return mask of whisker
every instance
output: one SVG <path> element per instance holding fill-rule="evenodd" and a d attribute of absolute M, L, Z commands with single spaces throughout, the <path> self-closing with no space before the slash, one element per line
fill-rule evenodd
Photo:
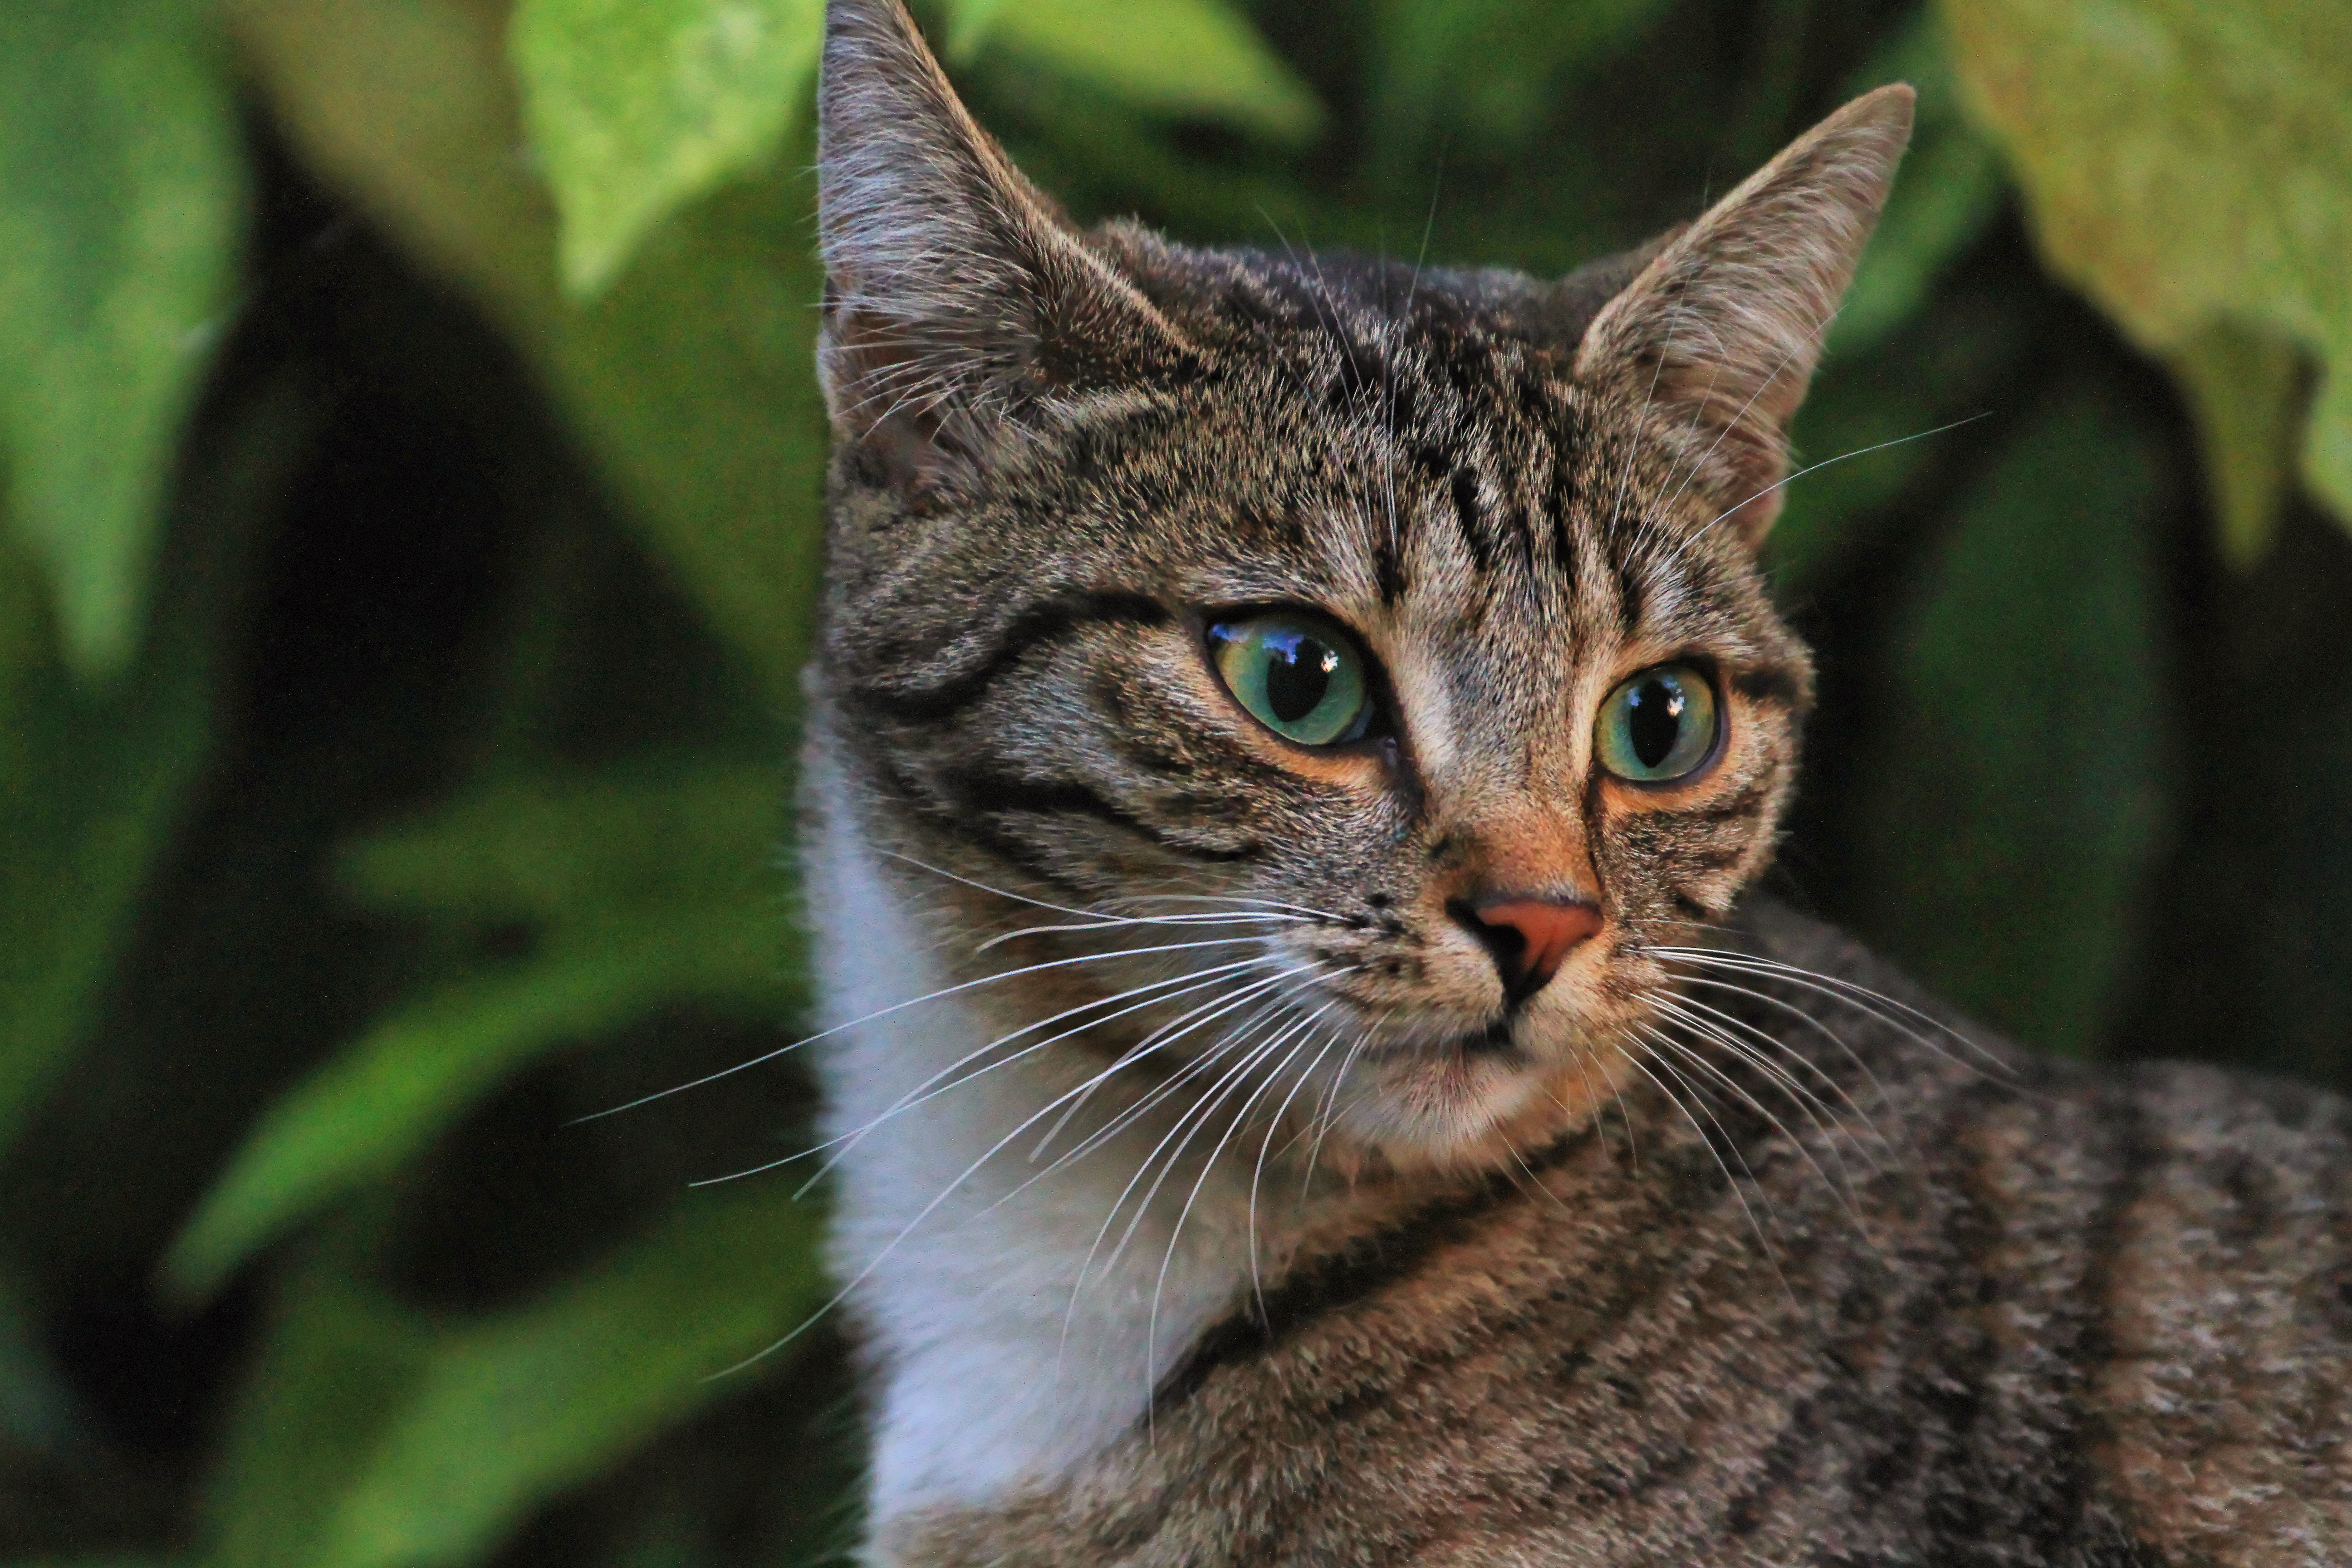
<path fill-rule="evenodd" d="M 1132 949 L 1118 949 L 1046 961 L 946 986 L 830 1027 L 725 1068 L 618 1105 L 574 1118 L 567 1126 L 577 1125 L 617 1114 L 726 1079 L 826 1038 L 923 1004 L 992 984 L 1045 971 L 1110 960 L 1259 942 L 1259 936 L 1213 939 Z"/>
<path fill-rule="evenodd" d="M 1316 1069 L 1342 1037 L 1337 1028 L 1302 1070 L 1269 1120 L 1266 1133 L 1260 1145 L 1254 1169 L 1246 1212 L 1250 1268 L 1253 1290 L 1262 1320 L 1266 1314 L 1261 1274 L 1256 1215 L 1260 1189 L 1272 1143 L 1299 1090 L 1311 1079 Z M 1309 1019 L 1309 1026 L 1340 1004 L 1336 997 Z"/>
<path fill-rule="evenodd" d="M 1844 1118 L 1822 1098 L 1820 1092 L 1759 1049 L 1759 1046 L 1778 1052 L 1820 1076 L 1854 1117 L 1876 1135 L 1875 1124 L 1832 1077 L 1770 1034 L 1687 995 L 1657 997 L 1657 1005 L 1691 1023 L 1687 1008 L 1709 1020 L 1704 1032 L 1766 1075 L 1784 1095 L 1818 1110 L 1843 1130 Z M 1893 1152 L 1882 1136 L 1877 1141 L 1891 1155 Z M 1884 1173 L 1874 1159 L 1870 1161 L 1874 1173 Z"/>
<path fill-rule="evenodd" d="M 1982 1059 L 1989 1070 L 2008 1077 L 2012 1071 L 2009 1064 L 1954 1027 L 1916 1007 L 1853 981 L 1744 952 L 1659 946 L 1644 949 L 1649 952 L 1703 966 L 1712 966 L 1782 981 L 1847 1005 L 1887 1026 L 1942 1059 L 1964 1066 L 1951 1054 L 1878 1008 L 1891 1008 L 1916 1020 Z"/>
<path fill-rule="evenodd" d="M 896 1249 L 990 1161 L 1061 1106 L 1073 1089 L 1048 1100 L 981 1153 L 916 1213 L 865 1265 L 797 1326 L 766 1346 L 726 1368 L 708 1375 L 703 1382 L 729 1376 L 761 1361 L 791 1343 L 847 1300 Z"/>
<path fill-rule="evenodd" d="M 1028 1158 L 1034 1163 L 1046 1150 L 1100 1085 L 1114 1074 L 1257 998 L 1278 991 L 1282 981 L 1305 970 L 1292 969 L 1244 985 L 1195 1007 L 1152 1032 L 1096 1076 L 1042 1138 Z M 1183 1076 L 1163 1084 L 1043 1170 L 1032 1181 L 1048 1175 L 1116 1135 L 1131 1117 L 1145 1114 L 1186 1079 Z"/>
<path fill-rule="evenodd" d="M 1682 984 L 1728 992 L 1778 1009 L 1820 1034 L 1839 1050 L 1868 1081 L 1874 1102 L 1892 1114 L 1908 1142 L 1910 1130 L 1900 1106 L 1893 1100 L 1870 1063 L 1826 1023 L 1784 999 L 1737 983 L 1697 975 L 1679 976 Z M 1875 1123 L 1826 1070 L 1785 1042 L 1774 1041 L 1791 1059 L 1802 1062 L 1834 1088 L 1871 1126 L 1891 1155 L 1895 1152 Z"/>
<path fill-rule="evenodd" d="M 1286 923 L 1311 923 L 1304 917 L 1279 913 L 1238 911 L 1224 913 L 1204 913 L 1161 916 L 1108 917 L 1085 922 L 1031 926 L 1003 933 L 976 945 L 971 951 L 976 954 L 986 952 L 1000 945 L 1025 937 L 1044 934 L 1081 933 L 1122 929 L 1140 925 L 1165 926 L 1202 926 Z"/>
<path fill-rule="evenodd" d="M 1733 1173 L 1722 1152 L 1706 1134 L 1689 1108 L 1655 1076 L 1636 1054 L 1628 1053 L 1627 1061 L 1654 1086 L 1689 1123 L 1695 1134 L 1716 1159 L 1776 1276 L 1794 1303 L 1794 1293 L 1790 1289 L 1768 1235 L 1748 1201 L 1738 1176 Z M 1745 1158 L 1712 1110 L 1707 1110 L 1708 1115 L 1753 1185 L 1755 1180 Z M 1696 1092 L 1664 1058 L 1653 1056 L 1652 1060 L 1692 1094 L 1695 1101 L 1698 1099 Z"/>
<path fill-rule="evenodd" d="M 1750 496 L 1710 520 L 1698 532 L 1705 533 L 1747 505 L 1814 471 L 1855 458 L 1944 433 L 1989 416 L 1991 411 L 1988 410 L 1927 430 L 1850 451 L 1801 468 Z"/>
<path fill-rule="evenodd" d="M 828 1173 L 866 1135 L 886 1121 L 996 1069 L 1020 1060 L 1045 1047 L 1120 1017 L 1219 983 L 1233 974 L 1271 961 L 1254 957 L 1152 982 L 1080 1005 L 995 1038 L 931 1075 L 860 1127 L 778 1160 L 723 1177 L 707 1178 L 688 1184 L 693 1186 L 712 1185 L 780 1167 L 839 1144 L 839 1151 L 814 1173 L 802 1190 L 802 1195 Z M 1081 1014 L 1153 991 L 1161 993 L 1024 1047 L 1021 1050 L 941 1085 L 940 1080 L 1022 1036 Z"/>
<path fill-rule="evenodd" d="M 1286 1041 L 1296 1037 L 1299 1042 L 1269 1071 L 1235 1110 L 1226 1131 L 1211 1150 L 1181 1205 L 1157 1275 L 1147 1325 L 1146 1389 L 1157 1385 L 1156 1367 L 1157 1325 L 1160 1304 L 1185 1223 L 1217 1162 L 1248 1119 L 1250 1111 L 1279 1080 L 1283 1071 L 1306 1047 L 1307 1033 L 1319 1012 L 1285 1026 L 1255 1052 L 1248 1066 L 1266 1059 Z M 1250 1212 L 1251 1250 L 1255 1271 L 1255 1244 L 1254 1206 Z"/>
<path fill-rule="evenodd" d="M 1769 1123 L 1781 1139 L 1797 1151 L 1824 1185 L 1839 1201 L 1859 1230 L 1868 1236 L 1853 1194 L 1853 1182 L 1832 1143 L 1832 1158 L 1840 1162 L 1839 1176 L 1833 1178 L 1802 1139 L 1758 1098 L 1701 1053 L 1661 1030 L 1650 1036 L 1654 1043 L 1671 1050 L 1723 1086 L 1735 1103 L 1743 1104 Z M 1826 1142 L 1830 1136 L 1818 1117 L 1811 1118 Z"/>

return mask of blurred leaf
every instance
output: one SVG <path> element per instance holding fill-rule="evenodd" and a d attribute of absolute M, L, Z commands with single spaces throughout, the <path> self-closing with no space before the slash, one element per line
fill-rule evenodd
<path fill-rule="evenodd" d="M 2304 382 L 2302 360 L 2290 342 L 2218 319 L 2177 347 L 2168 363 L 2186 393 L 2200 437 L 2201 467 L 2220 530 L 2223 559 L 2242 572 L 2253 566 L 2267 553 L 2291 480 Z"/>
<path fill-rule="evenodd" d="M 1284 142 L 1304 142 L 1321 127 L 1324 113 L 1310 89 L 1269 46 L 1244 15 L 1222 0 L 959 0 L 950 7 L 949 52 L 969 59 L 986 46 L 996 46 L 1107 88 L 1137 106 L 1169 114 L 1214 118 Z"/>
<path fill-rule="evenodd" d="M 2294 342 L 2319 359 L 2324 373 L 2305 438 L 2302 474 L 2315 493 L 2352 527 L 2352 7 L 2299 0 L 2107 0 L 2054 6 L 2024 0 L 1946 0 L 1959 72 L 1980 117 L 2004 142 L 2029 196 L 2039 239 L 2054 268 L 2084 289 L 2148 351 L 2173 355 L 2221 321 Z M 2206 426 L 2208 447 L 2267 439 L 2268 418 L 2257 413 Z M 2258 471 L 2268 459 L 2259 451 L 2217 464 L 2223 475 Z M 2215 384 L 2191 395 L 2202 411 Z M 2259 531 L 2241 519 L 2241 542 Z"/>
<path fill-rule="evenodd" d="M 232 98 L 194 5 L 176 0 L 14 0 L 0 8 L 0 468 L 6 474 L 6 520 L 50 576 L 69 663 L 83 676 L 120 671 L 136 647 L 160 504 L 183 418 L 220 326 L 243 214 L 242 162 Z"/>
<path fill-rule="evenodd" d="M 1846 91 L 1854 96 L 1893 81 L 1909 81 L 1919 92 L 1913 141 L 1873 239 L 1829 335 L 1831 353 L 1852 353 L 1869 348 L 1919 310 L 1937 276 L 1978 237 L 1999 210 L 2006 184 L 1993 149 L 1963 117 L 1950 71 L 1948 50 L 1936 13 L 1930 8 L 1847 83 Z"/>
<path fill-rule="evenodd" d="M 177 564 L 148 607 L 149 630 L 125 679 L 92 688 L 66 668 L 35 568 L 0 526 L 0 1150 L 7 1147 L 74 1047 L 87 1037 L 154 862 L 181 818 L 210 754 L 222 637 L 239 617 L 247 558 L 267 489 L 280 476 L 307 428 L 290 386 L 259 400 L 245 420 L 228 429 L 201 485 L 188 495 L 186 523 L 164 542 Z"/>
<path fill-rule="evenodd" d="M 750 1383 L 749 1375 L 713 1377 L 777 1342 L 819 1304 L 824 1279 L 817 1261 L 819 1206 L 791 1200 L 795 1183 L 773 1182 L 749 1197 L 685 1199 L 661 1230 L 534 1308 L 451 1332 L 436 1348 L 410 1400 L 340 1506 L 322 1562 L 352 1568 L 465 1562 L 517 1522 L 537 1500 L 583 1481 L 698 1406 Z M 761 1369 L 772 1373 L 790 1359 L 777 1356 Z"/>
<path fill-rule="evenodd" d="M 365 1467 L 424 1374 L 434 1340 L 425 1319 L 361 1285 L 333 1260 L 322 1255 L 284 1281 L 257 1365 L 244 1382 L 226 1428 L 221 1466 L 213 1486 L 214 1561 L 241 1568 L 320 1568 L 319 1544 L 327 1533 L 336 1503 Z"/>
<path fill-rule="evenodd" d="M 1430 149 L 1444 132 L 1457 130 L 1489 146 L 1514 147 L 1534 133 L 1556 106 L 1555 79 L 1561 72 L 1596 60 L 1635 38 L 1667 9 L 1667 0 L 1587 0 L 1568 5 L 1549 0 L 1384 0 L 1373 8 L 1373 79 L 1369 98 L 1380 107 L 1370 127 L 1370 163 L 1395 174 L 1425 169 Z"/>
<path fill-rule="evenodd" d="M 1856 832 L 1862 862 L 1873 866 L 1864 927 L 1952 1000 L 2041 1048 L 2081 1054 L 2097 1047 L 2119 1002 L 2149 874 L 2168 825 L 2168 764 L 2154 458 L 2139 434 L 2094 394 L 2074 391 L 2025 426 L 1991 467 L 1926 567 L 1878 697 L 1887 712 Z"/>
<path fill-rule="evenodd" d="M 514 781 L 488 787 L 431 824 L 364 844 L 352 858 L 352 879 L 375 904 L 457 920 L 528 920 L 541 933 L 529 960 L 442 986 L 391 1014 L 302 1086 L 273 1103 L 173 1246 L 165 1268 L 175 1289 L 194 1295 L 211 1291 L 257 1248 L 336 1197 L 395 1168 L 514 1072 L 551 1049 L 608 1033 L 663 1005 L 690 998 L 732 1004 L 776 1017 L 787 1009 L 792 963 L 772 869 L 785 791 L 769 770 L 711 768 L 675 775 L 629 772 L 586 782 Z"/>
<path fill-rule="evenodd" d="M 515 12 L 510 42 L 531 139 L 562 213 L 560 254 L 566 288 L 577 295 L 593 294 L 612 279 L 645 233 L 672 211 L 726 178 L 767 161 L 776 152 L 805 96 L 822 41 L 823 0 L 524 0 Z"/>
<path fill-rule="evenodd" d="M 735 1197 L 689 1196 L 655 1231 L 538 1302 L 512 1311 L 438 1327 L 354 1281 L 338 1263 L 316 1261 L 290 1280 L 282 1314 L 230 1430 L 227 1462 L 215 1497 L 220 1560 L 245 1568 L 374 1568 L 475 1561 L 546 1499 L 583 1481 L 696 1409 L 789 1363 L 782 1354 L 732 1378 L 713 1377 L 798 1327 L 820 1300 L 816 1205 L 792 1202 L 790 1183 L 770 1183 Z"/>
<path fill-rule="evenodd" d="M 228 14 L 259 89 L 312 170 L 348 194 L 424 265 L 457 282 L 512 335 L 646 543 L 782 710 L 795 704 L 816 578 L 825 433 L 811 362 L 820 280 L 809 252 L 808 183 L 783 174 L 725 185 L 648 233 L 627 268 L 593 302 L 567 302 L 557 290 L 555 218 L 543 190 L 511 153 L 521 136 L 498 8 L 460 0 L 226 0 Z"/>

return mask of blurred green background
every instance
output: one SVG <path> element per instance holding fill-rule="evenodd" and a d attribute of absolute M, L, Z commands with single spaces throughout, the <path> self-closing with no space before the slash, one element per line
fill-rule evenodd
<path fill-rule="evenodd" d="M 725 1565 L 826 1561 L 855 1537 L 856 1409 L 842 1342 L 827 1325 L 726 1377 L 824 1299 L 795 1174 L 689 1187 L 799 1146 L 810 1089 L 789 1060 L 607 1120 L 574 1121 L 790 1040 L 803 995 L 785 816 L 824 444 L 813 384 L 809 92 L 820 0 L 7 0 L 0 34 L 0 1563 Z M 1782 601 L 1822 651 L 1823 694 L 1780 891 L 1853 927 L 1989 1020 L 2045 1048 L 2094 1058 L 2190 1055 L 2352 1083 L 2352 9 L 2331 0 L 935 0 L 921 16 L 981 116 L 1081 216 L 1134 212 L 1188 238 L 1307 249 L 1368 247 L 1554 272 L 1687 216 L 1849 93 L 1901 76 L 1923 89 L 1919 139 L 1797 433 L 1804 462 L 1770 555 Z"/>

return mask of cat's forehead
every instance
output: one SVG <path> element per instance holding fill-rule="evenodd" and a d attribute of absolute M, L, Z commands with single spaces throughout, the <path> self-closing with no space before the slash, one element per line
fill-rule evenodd
<path fill-rule="evenodd" d="M 1612 631 L 1618 642 L 1690 639 L 1737 623 L 1754 608 L 1753 560 L 1727 530 L 1713 535 L 1677 489 L 1674 462 L 1643 430 L 1642 412 L 1576 382 L 1569 369 L 1576 337 L 1597 307 L 1598 286 L 1542 282 L 1507 272 L 1454 273 L 1354 257 L 1319 258 L 1160 250 L 1141 268 L 1160 305 L 1208 344 L 1212 362 L 1164 416 L 1137 422 L 1128 473 L 1136 525 L 1193 554 L 1194 596 L 1234 602 L 1297 598 L 1420 635 L 1524 625 L 1549 633 Z"/>

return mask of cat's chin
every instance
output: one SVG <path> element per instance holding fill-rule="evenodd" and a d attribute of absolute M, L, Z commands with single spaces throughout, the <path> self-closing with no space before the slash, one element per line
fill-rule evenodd
<path fill-rule="evenodd" d="M 1358 1064 L 1330 1133 L 1333 1144 L 1401 1172 L 1501 1168 L 1562 1133 L 1590 1122 L 1618 1086 L 1625 1065 L 1620 1052 L 1573 1046 L 1548 1053 L 1532 1049 L 1502 1026 L 1492 1026 L 1390 1049 Z"/>

